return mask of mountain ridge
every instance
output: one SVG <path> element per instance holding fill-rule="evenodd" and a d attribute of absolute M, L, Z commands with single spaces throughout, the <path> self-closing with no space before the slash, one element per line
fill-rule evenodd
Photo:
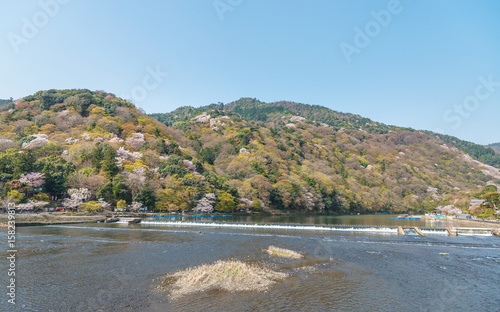
<path fill-rule="evenodd" d="M 371 133 L 374 132 L 383 134 L 392 131 L 414 131 L 426 133 L 440 138 L 444 142 L 453 146 L 464 152 L 477 160 L 496 167 L 500 169 L 500 156 L 496 154 L 493 148 L 486 146 L 463 140 L 453 136 L 441 134 L 426 130 L 418 130 L 408 127 L 403 127 L 391 125 L 387 125 L 356 114 L 339 112 L 323 106 L 298 103 L 289 101 L 280 101 L 269 103 L 260 101 L 255 98 L 243 98 L 226 104 L 220 103 L 197 107 L 186 106 L 180 107 L 169 113 L 159 113 L 147 114 L 170 127 L 177 121 L 185 121 L 206 110 L 222 108 L 236 113 L 243 117 L 249 118 L 256 121 L 267 121 L 270 116 L 281 114 L 294 114 L 302 116 L 314 121 L 325 123 L 331 126 L 336 130 L 345 129 L 360 129 Z M 307 114 L 307 110 L 312 108 L 319 110 L 314 114 Z"/>

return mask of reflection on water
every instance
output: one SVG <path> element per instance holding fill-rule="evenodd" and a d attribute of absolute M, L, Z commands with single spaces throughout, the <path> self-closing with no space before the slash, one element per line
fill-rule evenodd
<path fill-rule="evenodd" d="M 498 308 L 497 292 L 500 281 L 500 241 L 497 237 L 465 236 L 452 237 L 436 236 L 385 236 L 336 234 L 324 232 L 267 230 L 220 228 L 162 228 L 134 225 L 92 224 L 18 228 L 18 303 L 13 311 L 287 311 L 422 311 L 493 311 Z M 190 267 L 230 258 L 272 265 L 278 270 L 290 273 L 290 277 L 264 292 L 250 292 L 230 293 L 216 290 L 197 294 L 173 301 L 166 296 L 152 292 L 164 275 Z M 306 260 L 282 260 L 271 257 L 263 251 L 270 245 L 291 249 L 306 254 Z M 302 223 L 314 224 L 318 220 L 305 218 Z M 7 274 L 1 274 L 0 282 L 5 286 Z M 363 225 L 382 225 L 373 220 Z M 2 245 L 2 257 L 6 256 L 6 248 Z M 327 218 L 332 225 L 339 220 Z M 353 221 L 357 217 L 346 217 Z M 5 310 L 3 302 L 0 310 Z"/>

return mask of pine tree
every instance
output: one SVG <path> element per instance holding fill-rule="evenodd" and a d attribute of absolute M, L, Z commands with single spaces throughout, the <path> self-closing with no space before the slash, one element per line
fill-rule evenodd
<path fill-rule="evenodd" d="M 102 168 L 105 173 L 106 178 L 111 179 L 119 172 L 119 169 L 116 163 L 115 156 L 116 158 L 116 152 L 111 148 L 106 150 L 105 154 Z"/>

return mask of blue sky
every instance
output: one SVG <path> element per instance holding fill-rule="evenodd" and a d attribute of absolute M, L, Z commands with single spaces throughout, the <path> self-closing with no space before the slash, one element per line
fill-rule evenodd
<path fill-rule="evenodd" d="M 329 0 L 305 1 L 283 0 L 174 0 L 166 1 L 26 0 L 1 2 L 0 39 L 0 98 L 18 98 L 44 89 L 87 88 L 93 90 L 104 90 L 129 99 L 148 112 L 167 112 L 184 105 L 199 106 L 221 101 L 226 103 L 244 97 L 254 97 L 267 102 L 283 100 L 322 105 L 338 111 L 355 113 L 379 122 L 441 132 L 478 143 L 486 144 L 500 141 L 500 60 L 500 1 L 433 1 L 429 0 L 341 1 Z"/>

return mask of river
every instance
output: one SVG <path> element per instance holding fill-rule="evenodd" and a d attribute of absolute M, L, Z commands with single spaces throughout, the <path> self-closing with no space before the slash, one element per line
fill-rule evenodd
<path fill-rule="evenodd" d="M 500 238 L 487 235 L 461 235 L 454 237 L 443 235 L 419 236 L 413 233 L 403 236 L 386 233 L 314 230 L 287 228 L 255 228 L 187 226 L 104 224 L 83 224 L 17 228 L 17 296 L 15 308 L 7 303 L 7 295 L 1 300 L 0 311 L 268 311 L 498 311 L 500 283 Z M 173 300 L 155 290 L 163 276 L 186 268 L 214 262 L 220 259 L 238 259 L 246 262 L 272 266 L 276 270 L 288 273 L 289 277 L 263 292 L 229 292 L 214 290 Z M 353 217 L 291 217 L 292 219 L 241 220 L 231 219 L 227 221 L 246 223 L 250 221 L 278 223 L 327 224 L 340 224 L 358 226 L 394 226 L 397 222 L 419 226 L 433 227 L 424 220 L 389 220 L 389 216 L 357 216 Z M 263 251 L 270 245 L 291 249 L 307 255 L 304 259 L 294 260 L 273 259 Z M 6 260 L 2 264 L 1 284 L 7 285 Z M 2 246 L 2 259 L 6 258 L 6 247 Z"/>

